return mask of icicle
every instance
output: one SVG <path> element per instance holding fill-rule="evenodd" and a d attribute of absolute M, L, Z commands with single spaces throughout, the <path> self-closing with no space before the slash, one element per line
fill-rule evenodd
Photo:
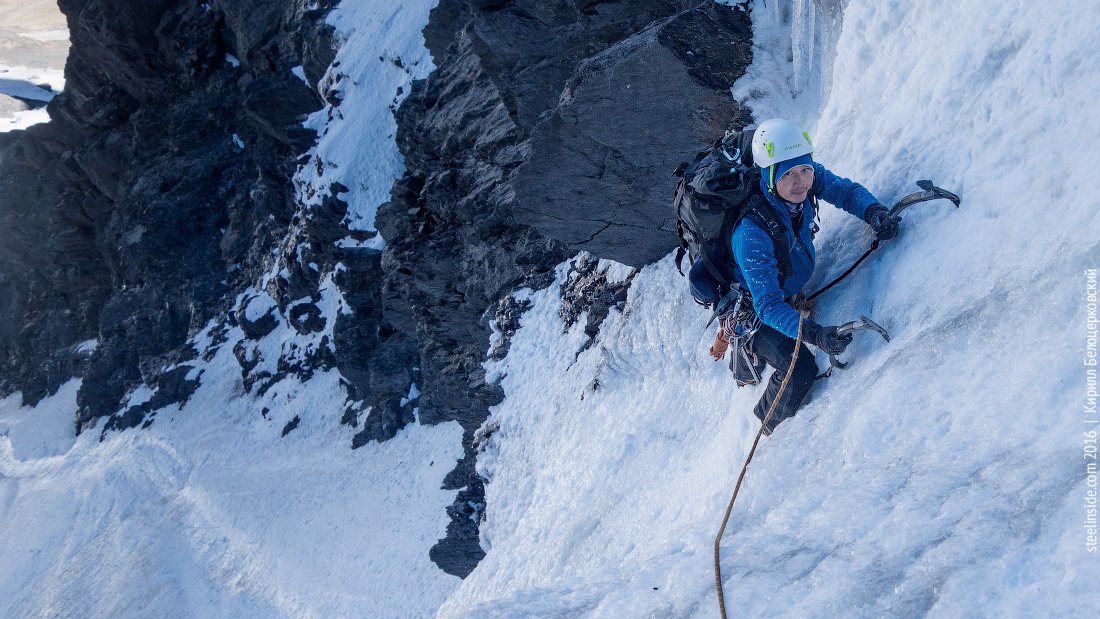
<path fill-rule="evenodd" d="M 792 7 L 791 24 L 791 38 L 794 81 L 794 88 L 796 92 L 800 91 L 813 70 L 815 37 L 815 22 L 817 9 L 813 0 L 795 0 Z"/>

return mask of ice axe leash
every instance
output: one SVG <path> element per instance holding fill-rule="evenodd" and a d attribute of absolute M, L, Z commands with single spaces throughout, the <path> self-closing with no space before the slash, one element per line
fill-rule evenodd
<path fill-rule="evenodd" d="M 900 199 L 889 211 L 889 216 L 896 216 L 908 207 L 918 203 L 938 199 L 948 199 L 958 208 L 961 200 L 957 195 L 935 186 L 930 180 L 921 180 L 916 183 L 923 190 L 908 195 Z M 812 300 L 829 289 L 852 273 L 868 256 L 880 246 L 880 241 L 876 238 L 870 247 L 854 264 L 838 277 L 808 297 L 807 300 Z"/>
<path fill-rule="evenodd" d="M 724 595 L 720 567 L 720 542 L 729 519 L 735 501 L 749 465 L 765 428 L 773 413 L 791 378 L 801 348 L 803 333 L 803 325 L 808 312 L 799 312 L 799 321 L 794 350 L 787 373 L 760 426 L 736 483 L 733 494 L 725 512 L 723 521 L 714 543 L 714 556 L 715 582 L 722 619 L 727 619 L 724 602 Z"/>

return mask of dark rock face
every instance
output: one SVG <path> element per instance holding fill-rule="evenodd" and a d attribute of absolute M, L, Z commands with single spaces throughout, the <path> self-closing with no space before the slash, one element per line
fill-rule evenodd
<path fill-rule="evenodd" d="M 549 286 L 556 266 L 580 250 L 640 267 L 676 246 L 669 220 L 673 168 L 729 125 L 745 122 L 727 89 L 749 63 L 748 16 L 738 9 L 690 0 L 441 0 L 424 34 L 438 70 L 417 84 L 395 114 L 407 169 L 376 218 L 386 249 L 336 248 L 335 241 L 349 235 L 338 183 L 316 205 L 302 206 L 290 181 L 316 136 L 299 122 L 337 94 L 313 89 L 333 60 L 332 38 L 323 18 L 336 0 L 147 0 L 59 0 L 73 37 L 65 92 L 50 103 L 51 123 L 0 137 L 0 336 L 0 394 L 21 390 L 27 403 L 35 403 L 74 375 L 82 378 L 77 429 L 111 414 L 105 432 L 150 424 L 154 410 L 189 399 L 201 380 L 190 360 L 210 357 L 235 326 L 246 335 L 233 349 L 246 391 L 260 395 L 291 373 L 305 379 L 318 369 L 338 368 L 350 395 L 341 422 L 356 429 L 351 448 L 391 438 L 407 423 L 456 421 L 463 427 L 464 456 L 445 479 L 444 488 L 458 490 L 446 536 L 429 553 L 446 572 L 465 577 L 483 556 L 477 530 L 485 513 L 484 482 L 476 473 L 475 436 L 503 392 L 484 380 L 491 319 L 503 336 L 488 354 L 501 359 L 526 307 L 510 295 L 516 288 Z M 612 308 L 623 304 L 630 281 L 610 283 L 587 256 L 574 264 L 575 276 L 563 290 L 566 323 L 587 311 L 591 337 Z M 274 364 L 261 361 L 259 340 L 283 327 L 299 334 Z M 346 310 L 326 319 L 320 290 L 329 272 L 344 298 Z M 127 394 L 140 384 L 154 391 L 149 400 L 127 407 Z M 187 341 L 213 321 L 206 350 L 194 351 Z M 282 429 L 287 441 L 302 419 L 296 417 Z M 249 290 L 263 280 L 265 296 Z"/>
<path fill-rule="evenodd" d="M 505 337 L 494 344 L 493 358 L 502 357 L 522 309 L 509 295 L 515 288 L 548 286 L 554 266 L 579 249 L 640 267 L 676 247 L 675 231 L 669 220 L 674 168 L 731 125 L 744 122 L 728 90 L 751 60 L 748 14 L 722 5 L 676 1 L 601 2 L 570 0 L 500 2 L 441 0 L 424 34 L 438 70 L 415 86 L 398 111 L 398 141 L 408 169 L 377 216 L 379 229 L 388 242 L 381 258 L 383 318 L 404 333 L 415 336 L 423 389 L 418 405 L 421 423 L 457 420 L 464 428 L 465 456 L 444 482 L 446 488 L 459 489 L 447 537 L 432 549 L 431 558 L 446 572 L 465 577 L 483 556 L 476 534 L 484 508 L 483 482 L 475 472 L 474 435 L 502 394 L 497 386 L 485 384 L 483 367 L 492 317 Z M 587 329 L 594 336 L 611 306 L 623 303 L 629 281 L 610 285 L 590 260 L 580 265 L 569 295 L 572 312 L 590 311 Z M 401 423 L 400 410 L 380 412 L 379 428 L 391 428 Z"/>
<path fill-rule="evenodd" d="M 531 156 L 520 169 L 516 181 L 517 204 L 515 212 L 517 221 L 536 227 L 541 233 L 596 255 L 639 267 L 663 257 L 676 243 L 675 218 L 669 205 L 676 184 L 671 170 L 736 120 L 738 109 L 728 90 L 751 61 L 749 22 L 747 13 L 709 2 L 653 25 L 582 62 L 563 89 L 557 105 L 539 121 L 531 136 Z"/>
<path fill-rule="evenodd" d="M 270 266 L 271 251 L 294 230 L 297 206 L 291 181 L 299 156 L 315 138 L 299 125 L 303 116 L 321 107 L 320 97 L 291 70 L 300 65 L 315 84 L 335 54 L 323 18 L 333 1 L 273 0 L 182 2 L 175 0 L 60 0 L 72 37 L 65 92 L 48 105 L 53 122 L 0 137 L 0 270 L 0 302 L 6 319 L 0 329 L 0 392 L 22 391 L 25 402 L 34 403 L 72 376 L 82 376 L 78 429 L 118 410 L 126 391 L 138 384 L 159 385 L 158 372 L 195 354 L 183 347 L 187 337 L 228 306 L 234 295 Z M 303 274 L 301 287 L 316 291 L 317 274 Z M 78 343 L 98 339 L 98 346 L 89 354 L 78 352 Z M 122 426 L 140 422 L 139 410 L 125 413 Z M 273 327 L 260 321 L 252 335 Z M 331 265 L 331 257 L 319 255 L 316 262 Z"/>

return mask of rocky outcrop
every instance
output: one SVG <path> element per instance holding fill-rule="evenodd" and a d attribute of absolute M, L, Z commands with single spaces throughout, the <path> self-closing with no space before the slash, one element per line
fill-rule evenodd
<path fill-rule="evenodd" d="M 475 436 L 502 393 L 483 371 L 493 321 L 502 334 L 489 353 L 500 359 L 524 309 L 510 294 L 520 287 L 542 288 L 551 283 L 555 266 L 580 251 L 641 267 L 676 245 L 668 214 L 674 167 L 725 128 L 745 121 L 728 89 L 749 62 L 748 16 L 743 9 L 689 0 L 441 0 L 424 34 L 438 69 L 414 87 L 396 113 L 397 139 L 408 169 L 376 216 L 386 250 L 336 246 L 347 231 L 341 186 L 304 206 L 290 181 L 315 137 L 300 121 L 332 95 L 314 90 L 333 58 L 331 35 L 323 19 L 335 0 L 211 0 L 203 4 L 168 0 L 60 0 L 73 39 L 65 92 L 48 105 L 53 122 L 0 138 L 0 305 L 7 320 L 0 325 L 0 393 L 20 392 L 32 404 L 75 375 L 82 378 L 76 427 L 83 429 L 110 414 L 109 430 L 150 424 L 156 409 L 188 399 L 201 379 L 190 359 L 209 356 L 237 325 L 246 337 L 233 346 L 245 389 L 260 394 L 286 376 L 337 367 L 350 394 L 342 421 L 356 429 L 350 447 L 391 438 L 406 424 L 457 421 L 464 429 L 464 457 L 445 479 L 445 488 L 458 490 L 446 536 L 431 551 L 431 558 L 449 573 L 466 576 L 483 556 L 477 533 L 485 508 L 483 481 L 476 474 Z M 625 302 L 630 280 L 610 282 L 588 255 L 576 261 L 562 311 L 567 324 L 587 313 L 586 333 L 594 337 L 607 313 Z M 313 344 L 289 343 L 276 363 L 261 363 L 257 343 L 281 327 Z M 330 275 L 347 307 L 329 322 L 320 308 L 321 289 Z M 141 404 L 125 407 L 128 392 L 145 384 L 154 394 Z M 188 339 L 211 324 L 205 351 L 192 350 Z M 297 428 L 297 417 L 284 426 L 284 437 Z"/>
<path fill-rule="evenodd" d="M 644 1 L 626 3 L 575 0 L 498 2 L 441 0 L 424 35 L 438 69 L 416 85 L 397 113 L 399 142 L 408 171 L 394 187 L 392 200 L 378 211 L 378 225 L 388 244 L 382 255 L 384 319 L 416 339 L 423 390 L 418 403 L 422 424 L 456 419 L 464 428 L 465 457 L 446 479 L 446 487 L 459 489 L 447 537 L 432 549 L 432 557 L 445 571 L 465 577 L 483 555 L 476 536 L 484 504 L 483 482 L 475 472 L 474 436 L 501 395 L 498 387 L 486 384 L 483 367 L 493 317 L 506 330 L 515 320 L 514 288 L 547 286 L 553 266 L 580 249 L 640 267 L 675 248 L 675 231 L 668 218 L 676 165 L 730 126 L 744 122 L 728 90 L 750 61 L 749 19 L 746 12 L 710 2 Z M 595 261 L 581 260 L 568 305 L 571 316 L 589 311 L 588 333 L 594 335 L 610 307 L 624 303 L 628 281 L 610 285 L 595 272 Z M 507 342 L 497 342 L 492 354 L 501 355 Z"/>
<path fill-rule="evenodd" d="M 676 221 L 669 203 L 676 184 L 671 170 L 702 145 L 710 142 L 731 124 L 745 125 L 749 118 L 738 118 L 738 107 L 728 93 L 733 81 L 743 73 L 751 57 L 748 14 L 709 2 L 658 22 L 580 63 L 562 90 L 556 106 L 541 117 L 531 134 L 531 155 L 516 175 L 516 220 L 577 249 L 637 267 L 656 261 L 675 246 Z"/>
<path fill-rule="evenodd" d="M 77 424 L 81 429 L 118 410 L 126 391 L 139 383 L 158 385 L 160 372 L 195 354 L 183 346 L 189 335 L 229 308 L 235 295 L 270 267 L 271 254 L 294 230 L 299 209 L 291 181 L 299 155 L 313 143 L 314 133 L 301 128 L 301 118 L 321 106 L 319 95 L 307 84 L 316 84 L 334 56 L 330 36 L 323 19 L 332 1 L 271 0 L 190 2 L 171 0 L 60 0 L 72 39 L 64 92 L 48 105 L 52 122 L 0 137 L 0 300 L 6 319 L 0 329 L 0 392 L 22 391 L 24 400 L 32 404 L 72 376 L 82 376 Z M 319 274 L 301 273 L 304 288 L 316 291 Z M 322 265 L 329 249 L 318 247 Z"/>

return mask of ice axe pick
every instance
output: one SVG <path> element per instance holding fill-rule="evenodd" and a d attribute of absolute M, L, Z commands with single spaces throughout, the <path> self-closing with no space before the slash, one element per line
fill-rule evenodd
<path fill-rule="evenodd" d="M 857 320 L 851 321 L 844 324 L 837 328 L 837 335 L 840 336 L 856 331 L 863 330 L 867 330 L 876 332 L 882 336 L 886 342 L 891 341 L 888 332 L 881 326 L 872 320 L 861 314 Z M 835 355 L 829 354 L 830 368 L 823 374 L 816 378 L 822 378 L 830 376 L 834 368 L 842 369 L 846 369 L 850 363 L 840 362 Z"/>

